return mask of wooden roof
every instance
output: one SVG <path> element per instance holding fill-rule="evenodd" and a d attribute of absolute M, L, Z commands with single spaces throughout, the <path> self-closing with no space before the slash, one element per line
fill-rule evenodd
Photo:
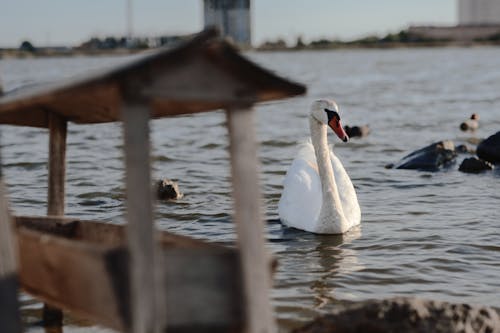
<path fill-rule="evenodd" d="M 32 87 L 22 88 L 6 94 L 0 98 L 0 124 L 8 124 L 41 127 L 48 127 L 48 112 L 55 112 L 70 121 L 82 124 L 109 122 L 121 120 L 120 106 L 123 102 L 132 103 L 144 103 L 150 106 L 153 118 L 206 111 L 223 108 L 228 109 L 246 107 L 258 102 L 273 100 L 305 93 L 305 87 L 279 77 L 241 56 L 233 46 L 219 37 L 216 30 L 210 29 L 202 32 L 190 40 L 173 49 L 164 49 L 157 52 L 87 77 Z"/>

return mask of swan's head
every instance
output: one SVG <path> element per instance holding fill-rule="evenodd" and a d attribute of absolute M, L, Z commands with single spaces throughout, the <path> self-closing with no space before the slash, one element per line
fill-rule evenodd
<path fill-rule="evenodd" d="M 344 129 L 341 123 L 339 112 L 339 109 L 335 101 L 327 99 L 321 99 L 313 102 L 311 109 L 311 116 L 316 120 L 321 123 L 329 126 L 334 132 L 342 141 L 347 142 L 349 138 Z"/>

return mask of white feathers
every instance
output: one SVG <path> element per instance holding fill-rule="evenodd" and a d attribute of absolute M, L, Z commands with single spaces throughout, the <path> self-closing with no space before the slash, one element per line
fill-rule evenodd
<path fill-rule="evenodd" d="M 300 145 L 299 152 L 287 172 L 283 185 L 283 190 L 278 207 L 279 216 L 284 225 L 315 233 L 336 234 L 342 234 L 361 222 L 361 212 L 355 190 L 349 177 L 342 164 L 331 148 L 326 150 L 325 154 L 320 154 L 319 161 L 323 167 L 319 168 L 314 147 L 310 141 Z M 310 120 L 317 124 L 311 127 L 312 142 L 320 147 L 320 152 L 326 145 L 326 126 L 314 120 Z M 320 176 L 320 169 L 326 170 L 324 174 Z M 324 138 L 321 138 L 321 131 L 324 131 Z"/>

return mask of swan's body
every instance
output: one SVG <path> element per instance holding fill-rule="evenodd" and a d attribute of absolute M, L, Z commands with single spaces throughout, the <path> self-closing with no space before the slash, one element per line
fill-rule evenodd
<path fill-rule="evenodd" d="M 331 126 L 340 138 L 347 142 L 347 136 L 341 126 L 337 112 L 338 108 L 334 101 L 320 100 L 313 104 L 310 119 L 311 143 L 303 144 L 297 156 L 288 170 L 284 182 L 284 187 L 278 208 L 281 221 L 288 226 L 314 233 L 331 234 L 341 234 L 346 232 L 354 226 L 359 224 L 361 215 L 356 193 L 349 177 L 340 161 L 328 147 L 327 136 L 327 124 Z M 335 124 L 332 114 L 325 111 L 334 112 L 337 119 Z"/>

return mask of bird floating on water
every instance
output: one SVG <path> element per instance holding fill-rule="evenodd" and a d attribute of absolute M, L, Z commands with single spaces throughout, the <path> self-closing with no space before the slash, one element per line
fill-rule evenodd
<path fill-rule="evenodd" d="M 350 126 L 346 125 L 345 124 L 344 129 L 349 138 L 358 137 L 363 137 L 367 136 L 370 132 L 370 128 L 368 125 L 356 126 Z"/>
<path fill-rule="evenodd" d="M 184 194 L 180 192 L 177 182 L 169 179 L 165 178 L 158 181 L 157 182 L 156 186 L 157 198 L 161 200 L 174 200 L 183 198 Z"/>
<path fill-rule="evenodd" d="M 478 129 L 479 125 L 479 115 L 475 113 L 473 113 L 468 120 L 465 121 L 460 124 L 460 129 L 463 131 L 474 131 Z"/>
<path fill-rule="evenodd" d="M 328 145 L 327 134 L 327 124 L 343 142 L 347 142 L 349 138 L 341 124 L 338 105 L 332 100 L 322 99 L 312 103 L 309 119 L 311 136 L 311 142 L 302 144 L 297 156 L 291 165 L 285 177 L 283 190 L 278 207 L 280 219 L 285 225 L 310 232 L 322 234 L 342 234 L 360 223 L 361 213 L 354 187 L 341 162 Z"/>

